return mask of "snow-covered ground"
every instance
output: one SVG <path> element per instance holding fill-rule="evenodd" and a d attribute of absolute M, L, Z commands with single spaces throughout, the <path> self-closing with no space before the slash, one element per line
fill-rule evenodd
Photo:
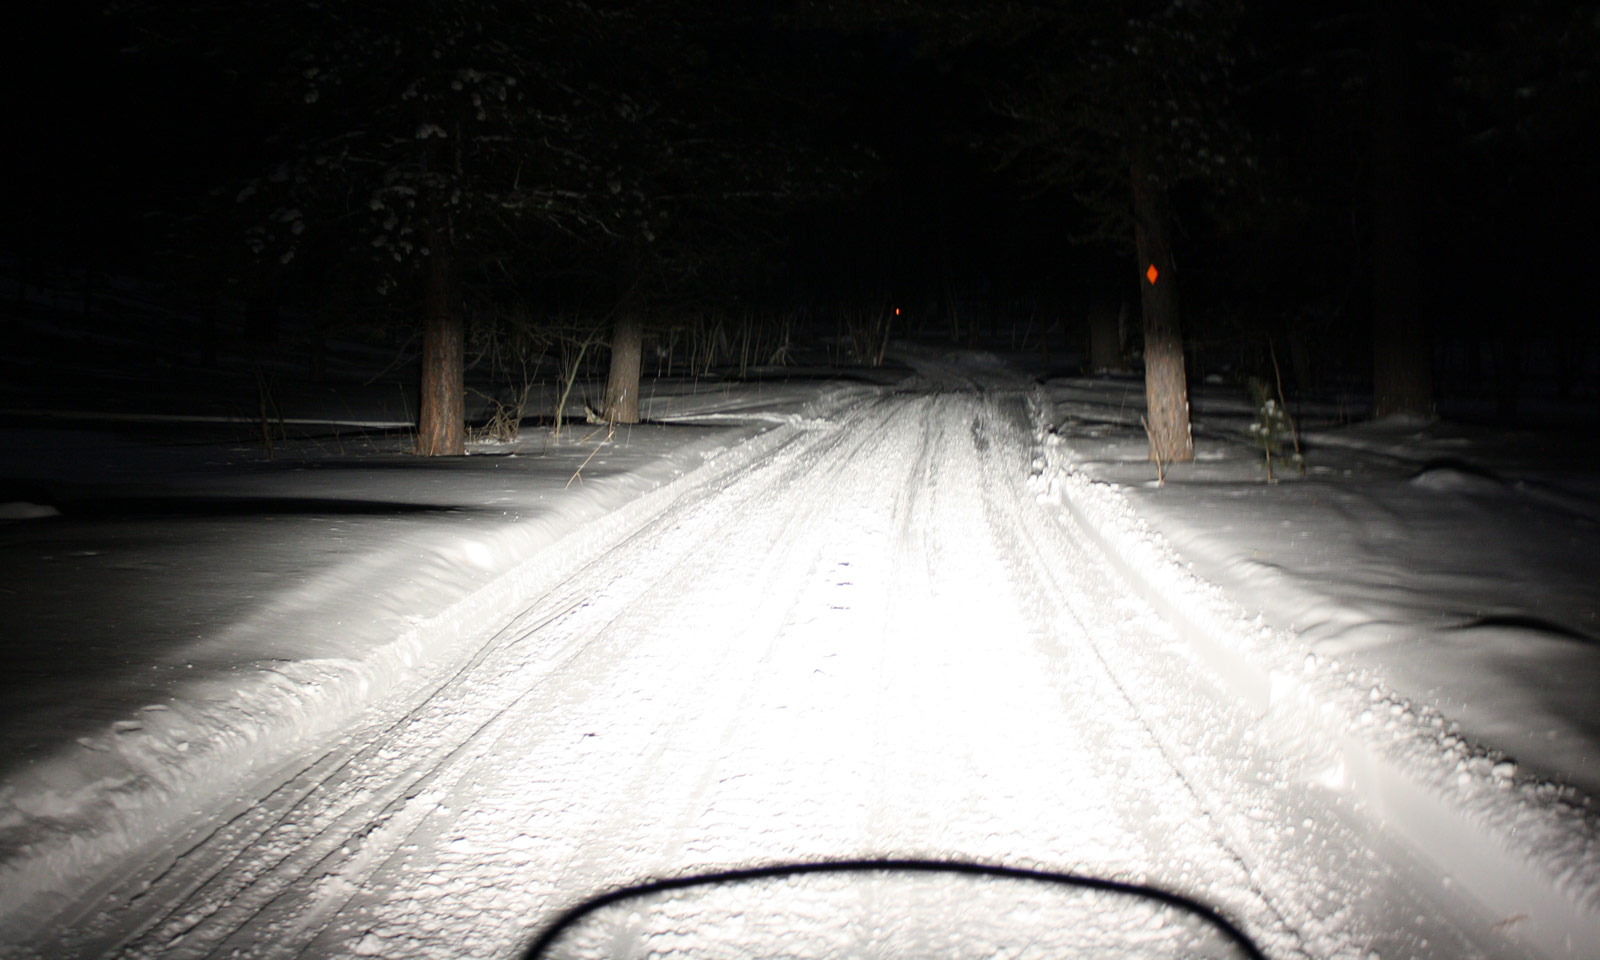
<path fill-rule="evenodd" d="M 1118 488 L 1197 572 L 1275 626 L 1292 631 L 1315 652 L 1367 670 L 1408 700 L 1437 710 L 1459 723 L 1466 738 L 1507 752 L 1526 771 L 1600 796 L 1600 503 L 1600 455 L 1584 441 L 1593 424 L 1495 430 L 1446 420 L 1338 423 L 1332 410 L 1309 406 L 1301 412 L 1307 472 L 1278 466 L 1279 483 L 1267 484 L 1262 454 L 1248 434 L 1254 412 L 1239 391 L 1204 386 L 1197 392 L 1198 461 L 1174 468 L 1167 486 L 1157 489 L 1141 426 L 1142 383 L 1060 379 L 1049 384 L 1055 419 L 1074 468 Z"/>
<path fill-rule="evenodd" d="M 380 435 L 294 441 L 274 452 L 147 424 L 104 432 L 14 423 L 0 447 L 10 520 L 0 527 L 5 668 L 0 697 L 0 935 L 10 955 L 507 956 L 543 916 L 598 888 L 650 875 L 771 860 L 873 855 L 958 857 L 1150 880 L 1218 905 L 1276 957 L 1587 956 L 1600 937 L 1600 848 L 1596 847 L 1594 686 L 1596 473 L 1585 463 L 1449 425 L 1385 424 L 1307 430 L 1308 476 L 1265 485 L 1247 442 L 1248 410 L 1219 389 L 1197 397 L 1200 460 L 1155 489 L 1138 430 L 1138 384 L 1109 379 L 1032 382 L 993 358 L 904 348 L 916 376 L 656 385 L 646 424 L 608 436 L 582 424 L 557 441 L 543 427 L 455 462 L 416 461 Z"/>
<path fill-rule="evenodd" d="M 759 439 L 832 389 L 772 387 L 707 389 L 655 401 L 670 404 L 678 420 L 619 431 L 574 423 L 561 438 L 536 429 L 509 445 L 479 444 L 467 460 L 426 462 L 404 452 L 407 437 L 356 432 L 283 443 L 268 461 L 260 444 L 197 442 L 193 423 L 143 425 L 114 434 L 90 428 L 8 428 L 0 431 L 7 488 L 30 496 L 6 502 L 3 555 L 6 644 L 0 713 L 1 839 L 12 892 L 56 886 L 78 866 L 131 848 L 184 818 L 183 812 L 345 721 L 419 664 L 494 624 L 521 592 L 546 590 L 591 553 L 602 551 L 671 495 L 672 480 L 720 458 L 728 470 L 771 439 Z"/>

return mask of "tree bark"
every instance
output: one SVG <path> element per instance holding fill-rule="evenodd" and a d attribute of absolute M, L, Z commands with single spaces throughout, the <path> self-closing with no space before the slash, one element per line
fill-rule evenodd
<path fill-rule="evenodd" d="M 1373 279 L 1374 417 L 1401 413 L 1431 416 L 1434 411 L 1431 341 L 1417 291 L 1421 265 L 1417 193 L 1422 185 L 1415 141 L 1416 135 L 1407 114 L 1411 94 L 1407 61 L 1412 43 L 1411 12 L 1409 0 L 1376 0 L 1374 23 L 1374 79 L 1372 99 L 1373 165 Z"/>
<path fill-rule="evenodd" d="M 1298 326 L 1290 329 L 1287 336 L 1290 368 L 1295 386 L 1302 391 L 1316 390 L 1316 379 L 1317 369 L 1313 363 L 1311 349 L 1306 331 Z"/>
<path fill-rule="evenodd" d="M 417 451 L 421 456 L 460 456 L 465 452 L 464 326 L 451 305 L 448 255 L 443 231 L 436 230 L 430 243 L 424 273 L 424 321 Z"/>
<path fill-rule="evenodd" d="M 637 310 L 625 304 L 618 310 L 612 335 L 610 364 L 607 388 L 602 416 L 609 423 L 633 424 L 640 422 L 639 398 L 643 347 L 643 325 Z"/>
<path fill-rule="evenodd" d="M 1497 339 L 1494 355 L 1494 378 L 1496 409 L 1499 415 L 1507 418 L 1514 417 L 1519 411 L 1523 349 L 1522 338 L 1513 332 Z"/>
<path fill-rule="evenodd" d="M 218 346 L 219 336 L 218 332 L 220 315 L 224 308 L 221 296 L 217 294 L 213 299 L 209 300 L 204 307 L 204 317 L 199 336 L 199 359 L 201 366 L 214 371 L 219 365 Z"/>
<path fill-rule="evenodd" d="M 318 306 L 311 317 L 308 374 L 310 380 L 315 383 L 323 383 L 327 377 L 327 333 L 329 324 L 323 313 L 325 306 Z"/>
<path fill-rule="evenodd" d="M 281 306 L 279 296 L 280 271 L 275 264 L 257 262 L 252 272 L 245 311 L 245 340 L 253 346 L 272 346 L 278 343 L 281 317 Z"/>
<path fill-rule="evenodd" d="M 1147 402 L 1147 430 L 1151 441 L 1150 460 L 1160 463 L 1188 462 L 1194 459 L 1187 386 L 1175 272 L 1168 230 L 1168 212 L 1164 187 L 1150 176 L 1137 162 L 1131 169 L 1144 341 L 1144 356 Z"/>
<path fill-rule="evenodd" d="M 1119 305 L 1111 300 L 1094 300 L 1088 309 L 1088 321 L 1090 338 L 1090 372 L 1096 373 L 1123 368 L 1119 324 Z"/>

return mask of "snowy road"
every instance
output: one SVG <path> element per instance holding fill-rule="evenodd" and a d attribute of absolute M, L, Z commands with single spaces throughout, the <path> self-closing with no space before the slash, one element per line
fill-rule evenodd
<path fill-rule="evenodd" d="M 875 393 L 807 426 L 736 474 L 711 471 L 639 532 L 528 605 L 460 662 L 445 664 L 365 714 L 361 725 L 269 777 L 153 860 L 97 890 L 37 950 L 63 956 L 511 956 L 544 916 L 602 887 L 692 868 L 841 856 L 948 856 L 1154 881 L 1218 905 L 1276 957 L 1514 956 L 1456 904 L 1439 902 L 1420 865 L 1377 838 L 1296 774 L 1298 761 L 1253 749 L 1246 713 L 1234 709 L 1158 618 L 1027 484 L 1035 439 L 1025 391 L 930 388 Z"/>

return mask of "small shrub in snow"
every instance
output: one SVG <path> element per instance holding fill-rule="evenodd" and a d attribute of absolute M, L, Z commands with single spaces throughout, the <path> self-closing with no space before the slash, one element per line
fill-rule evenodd
<path fill-rule="evenodd" d="M 1298 441 L 1293 423 L 1280 399 L 1266 383 L 1258 378 L 1251 378 L 1249 384 L 1255 408 L 1255 418 L 1249 428 L 1250 434 L 1264 454 L 1268 483 L 1276 482 L 1273 465 L 1275 457 L 1285 460 L 1303 470 L 1303 459 L 1298 449 Z M 1286 440 L 1294 447 L 1294 452 L 1285 457 L 1283 452 Z"/>
<path fill-rule="evenodd" d="M 519 392 L 507 400 L 479 393 L 490 404 L 491 414 L 484 424 L 471 430 L 472 440 L 505 443 L 514 442 L 518 437 L 532 385 L 532 381 L 525 381 Z"/>

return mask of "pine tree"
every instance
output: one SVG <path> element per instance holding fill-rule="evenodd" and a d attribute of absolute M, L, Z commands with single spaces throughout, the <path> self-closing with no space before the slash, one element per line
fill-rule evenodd
<path fill-rule="evenodd" d="M 1255 414 L 1248 430 L 1264 456 L 1267 482 L 1275 484 L 1274 459 L 1285 460 L 1298 467 L 1303 466 L 1294 424 L 1281 400 L 1265 381 L 1252 377 L 1249 383 Z M 1285 457 L 1285 443 L 1292 444 L 1293 452 Z"/>
<path fill-rule="evenodd" d="M 239 64 L 278 121 L 263 149 L 263 171 L 235 191 L 238 210 L 252 222 L 244 238 L 259 261 L 290 271 L 306 256 L 337 257 L 341 275 L 368 283 L 376 293 L 418 305 L 422 340 L 418 453 L 451 456 L 465 451 L 463 283 L 543 231 L 592 236 L 622 229 L 639 206 L 626 161 L 637 149 L 619 149 L 649 117 L 649 108 L 604 75 L 612 44 L 629 33 L 628 11 L 605 10 L 576 0 L 529 5 L 481 0 L 379 0 L 362 4 L 126 4 L 120 14 L 159 42 L 228 64 Z"/>

